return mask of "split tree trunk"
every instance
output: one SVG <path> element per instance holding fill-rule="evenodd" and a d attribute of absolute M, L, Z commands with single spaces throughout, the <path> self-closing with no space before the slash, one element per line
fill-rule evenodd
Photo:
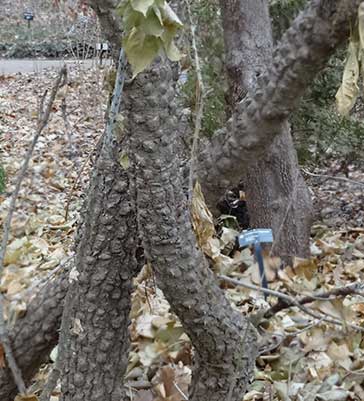
<path fill-rule="evenodd" d="M 238 104 L 226 135 L 217 135 L 203 151 L 199 159 L 199 174 L 211 205 L 222 194 L 221 190 L 238 181 L 246 165 L 244 161 L 262 157 L 272 142 L 274 136 L 282 134 L 282 122 L 297 105 L 298 101 L 305 89 L 338 45 L 346 38 L 357 13 L 358 0 L 316 0 L 295 21 L 274 54 L 272 67 L 246 100 Z M 188 213 L 179 201 L 183 199 L 177 179 L 171 178 L 167 183 L 168 199 L 173 200 L 178 207 L 173 207 L 164 199 L 153 198 L 153 205 L 160 206 L 149 225 L 147 216 L 140 213 L 140 222 L 145 223 L 142 232 L 147 234 L 155 224 L 160 224 L 162 237 L 151 236 L 150 241 L 145 243 L 149 258 L 155 261 L 157 276 L 174 308 L 181 316 L 186 329 L 197 348 L 200 336 L 205 340 L 197 354 L 195 372 L 201 371 L 201 381 L 195 373 L 192 388 L 192 398 L 205 397 L 205 389 L 214 400 L 213 384 L 219 386 L 221 377 L 223 389 L 219 394 L 226 393 L 226 378 L 236 367 L 238 373 L 233 378 L 228 394 L 237 392 L 245 386 L 249 371 L 251 354 L 240 354 L 236 348 L 232 350 L 229 338 L 222 344 L 209 335 L 209 328 L 215 333 L 215 325 L 219 325 L 216 332 L 232 333 L 240 347 L 243 341 L 236 328 L 247 328 L 250 334 L 249 326 L 228 309 L 220 309 L 207 298 L 205 305 L 194 298 L 208 295 L 225 306 L 221 293 L 214 283 L 202 257 L 195 249 L 195 240 L 191 233 Z M 105 296 L 126 287 L 126 292 L 130 291 L 130 279 L 125 276 L 119 277 L 119 286 L 107 281 L 117 279 L 115 272 L 105 272 L 105 267 L 109 265 L 110 243 L 105 239 L 106 259 L 102 258 L 101 246 L 95 246 L 101 253 L 92 254 L 85 235 L 82 244 L 84 260 L 78 262 L 78 285 L 84 286 L 80 293 L 84 295 L 84 300 L 77 296 L 73 307 L 79 303 L 81 320 L 73 319 L 71 348 L 80 354 L 71 355 L 67 367 L 71 379 L 64 379 L 70 390 L 67 396 L 75 393 L 74 385 L 82 383 L 86 390 L 79 389 L 74 400 L 92 392 L 99 383 L 106 396 L 106 400 L 119 396 L 120 391 L 114 378 L 105 381 L 95 376 L 94 368 L 98 372 L 103 372 L 104 365 L 100 361 L 110 353 L 109 344 L 97 343 L 95 353 L 99 359 L 89 354 L 90 348 L 85 342 L 85 337 L 94 342 L 93 334 L 102 332 L 102 324 L 106 324 L 111 342 L 116 341 L 113 327 L 109 328 L 108 324 L 95 313 L 95 319 L 85 326 L 85 319 L 92 317 L 90 311 L 107 310 L 115 314 L 119 307 L 124 310 L 121 299 L 115 300 L 97 309 L 98 295 L 103 302 L 107 302 Z M 57 339 L 56 327 L 59 321 L 63 295 L 51 286 L 49 295 L 40 294 L 29 309 L 27 315 L 18 322 L 12 337 L 17 360 L 28 381 Z M 110 205 L 110 193 L 103 195 L 90 193 L 89 206 L 89 226 L 84 233 L 107 232 L 107 215 L 100 214 L 93 219 L 92 212 L 100 210 L 99 200 Z M 158 155 L 168 158 L 165 146 L 171 140 L 160 135 L 162 149 L 141 147 L 141 155 L 150 151 L 154 154 L 146 171 L 165 171 L 157 163 Z M 140 205 L 145 205 L 147 191 L 146 179 L 151 179 L 159 189 L 165 182 L 163 177 L 141 176 L 138 186 L 141 196 L 139 200 Z M 6 400 L 16 391 L 4 369 L 0 376 L 0 400 Z M 289 171 L 288 179 L 283 179 L 281 184 L 291 188 L 294 180 L 289 165 L 296 162 L 287 160 L 288 168 L 283 163 L 280 171 Z M 91 358 L 91 374 L 87 373 L 81 353 L 84 349 Z M 107 180 L 103 181 L 100 176 L 95 179 L 93 188 L 109 188 Z M 203 382 L 204 378 L 209 377 L 213 367 L 226 368 L 219 376 L 212 370 L 212 381 Z M 98 285 L 103 276 L 109 289 L 103 292 Z M 121 373 L 124 362 L 120 364 L 113 357 L 108 368 L 114 363 Z M 116 196 L 122 204 L 127 203 L 120 192 L 116 190 Z M 221 361 L 209 352 L 209 344 L 214 348 Z M 279 153 L 286 147 L 286 140 L 282 140 L 282 148 L 277 144 Z M 266 188 L 266 179 L 260 186 L 257 182 L 256 188 Z M 174 178 L 176 173 L 169 163 L 168 168 Z M 111 177 L 111 169 L 99 166 L 106 169 L 106 177 Z M 171 262 L 173 269 L 168 271 L 166 262 Z M 101 270 L 97 275 L 95 257 Z M 124 313 L 120 326 L 125 330 Z M 238 319 L 232 326 L 229 317 Z M 118 353 L 121 348 L 120 341 L 116 343 Z M 103 228 L 97 228 L 98 217 Z M 197 262 L 202 269 L 195 272 Z M 109 165 L 117 166 L 113 158 Z M 162 276 L 167 269 L 165 283 Z M 108 370 L 104 378 L 111 378 Z M 97 244 L 96 237 L 89 237 Z M 151 195 L 159 195 L 153 189 Z M 125 177 L 116 169 L 118 176 Z M 191 302 L 186 297 L 192 294 Z M 176 191 L 175 196 L 169 188 Z M 153 125 L 153 118 L 148 123 Z M 210 366 L 205 361 L 213 362 Z M 86 288 L 91 290 L 89 296 Z M 85 327 L 90 331 L 82 331 Z"/>
<path fill-rule="evenodd" d="M 133 85 L 133 93 L 138 102 L 134 102 L 130 116 L 132 135 L 132 147 L 129 156 L 135 159 L 136 169 L 135 173 L 137 192 L 138 226 L 143 242 L 146 257 L 151 263 L 157 278 L 157 283 L 170 303 L 172 309 L 178 316 L 195 349 L 192 379 L 189 401 L 203 400 L 218 401 L 222 400 L 237 401 L 243 396 L 252 377 L 257 349 L 255 330 L 249 321 L 232 308 L 218 284 L 202 252 L 198 248 L 190 219 L 190 207 L 187 196 L 182 187 L 183 182 L 177 148 L 178 138 L 178 124 L 174 102 L 175 89 L 171 71 L 168 65 L 156 66 L 151 72 L 139 74 Z"/>

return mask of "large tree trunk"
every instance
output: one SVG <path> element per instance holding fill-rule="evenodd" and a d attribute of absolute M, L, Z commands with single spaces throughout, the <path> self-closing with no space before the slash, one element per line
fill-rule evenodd
<path fill-rule="evenodd" d="M 128 329 L 131 301 L 132 279 L 138 270 L 135 255 L 137 249 L 135 211 L 134 204 L 129 195 L 129 184 L 126 172 L 118 162 L 125 141 L 106 137 L 92 177 L 75 265 L 72 275 L 73 279 L 67 298 L 61 341 L 65 354 L 61 355 L 62 379 L 62 401 L 120 401 L 123 391 L 121 378 L 127 367 L 129 343 Z"/>
<path fill-rule="evenodd" d="M 173 310 L 178 316 L 195 349 L 192 381 L 189 400 L 233 401 L 241 399 L 252 377 L 257 348 L 255 331 L 249 321 L 231 307 L 219 286 L 204 256 L 197 246 L 190 219 L 189 201 L 182 188 L 183 179 L 181 173 L 177 148 L 178 128 L 174 103 L 174 87 L 171 70 L 168 65 L 156 66 L 152 72 L 140 74 L 133 84 L 134 96 L 138 101 L 129 106 L 133 123 L 132 147 L 129 156 L 135 158 L 137 190 L 138 226 L 142 238 L 146 256 L 154 269 L 158 285 L 163 291 Z"/>
<path fill-rule="evenodd" d="M 29 384 L 31 380 L 41 365 L 47 361 L 50 352 L 56 345 L 58 341 L 58 331 L 60 326 L 64 300 L 67 292 L 69 267 L 65 267 L 60 275 L 51 280 L 44 286 L 40 290 L 27 306 L 27 310 L 25 316 L 17 320 L 13 328 L 11 328 L 9 334 L 15 359 L 22 372 L 26 384 Z M 13 401 L 18 391 L 9 368 L 0 368 L 0 401 Z"/>
<path fill-rule="evenodd" d="M 249 160 L 241 173 L 245 186 L 251 227 L 272 228 L 274 233 L 273 253 L 288 261 L 295 256 L 305 257 L 309 256 L 309 244 L 312 215 L 312 204 L 308 189 L 305 184 L 300 172 L 295 151 L 290 134 L 288 121 L 280 125 L 280 131 L 265 152 L 255 160 Z M 232 109 L 242 96 L 253 95 L 257 85 L 257 77 L 266 74 L 272 64 L 273 40 L 268 5 L 268 1 L 244 0 L 221 0 L 222 16 L 226 54 L 226 62 L 230 91 L 233 95 L 232 102 Z"/>
<path fill-rule="evenodd" d="M 255 338 L 250 326 L 231 309 L 215 282 L 202 255 L 196 248 L 178 172 L 172 161 L 174 131 L 169 138 L 158 127 L 158 116 L 150 114 L 148 120 L 133 120 L 150 131 L 144 139 L 145 131 L 137 130 L 137 139 L 147 140 L 136 150 L 146 169 L 139 168 L 138 195 L 139 223 L 148 257 L 153 262 L 160 285 L 181 319 L 196 348 L 196 359 L 191 398 L 225 398 L 234 400 L 239 392 L 245 389 L 254 356 Z M 210 204 L 214 205 L 224 189 L 240 179 L 248 161 L 251 167 L 256 159 L 267 159 L 264 163 L 273 165 L 273 173 L 256 175 L 254 168 L 249 167 L 249 180 L 256 181 L 248 194 L 249 198 L 267 198 L 258 206 L 268 211 L 267 221 L 273 221 L 280 206 L 286 210 L 296 181 L 295 158 L 288 157 L 280 164 L 280 158 L 266 156 L 271 149 L 279 154 L 291 146 L 288 128 L 285 119 L 296 107 L 302 93 L 338 45 L 346 38 L 357 13 L 358 0 L 315 0 L 296 20 L 274 53 L 272 66 L 246 98 L 237 104 L 227 129 L 216 135 L 199 156 L 199 175 Z M 65 376 L 63 383 L 67 400 L 96 399 L 111 400 L 120 398 L 121 391 L 119 378 L 126 364 L 126 357 L 122 358 L 122 351 L 127 349 L 126 329 L 131 275 L 136 271 L 133 253 L 124 254 L 123 249 L 135 249 L 134 205 L 120 186 L 127 179 L 116 160 L 115 153 L 111 157 L 104 147 L 104 162 L 100 158 L 91 189 L 104 190 L 104 193 L 90 192 L 85 227 L 80 245 L 74 284 L 69 300 L 74 316 L 70 315 L 69 336 L 64 337 L 69 349 L 65 359 Z M 55 299 L 63 300 L 64 292 L 55 292 L 50 286 L 50 294 L 39 295 L 25 317 L 18 322 L 12 338 L 16 357 L 28 380 L 57 340 L 57 331 L 61 310 Z M 7 370 L 2 370 L 0 377 L 0 399 L 5 400 L 16 392 Z M 153 86 L 145 85 L 145 96 L 157 105 L 160 99 L 153 98 Z M 300 194 L 293 191 L 292 203 L 304 201 Z M 137 97 L 135 106 L 140 112 L 146 104 Z M 267 194 L 266 188 L 278 187 L 277 194 Z M 119 206 L 125 207 L 129 214 L 120 217 Z M 166 107 L 161 116 L 163 120 L 168 109 L 165 99 L 161 96 L 162 102 Z M 104 7 L 101 12 L 106 14 L 109 3 L 99 0 Z M 283 174 L 273 186 L 269 180 L 275 181 L 279 170 Z M 114 143 L 111 149 L 120 150 L 120 143 Z M 292 213 L 292 222 L 300 219 Z M 127 226 L 131 234 L 121 230 Z M 283 213 L 278 211 L 279 222 Z M 267 224 L 260 220 L 254 224 Z M 114 354 L 109 349 L 115 345 Z M 127 298 L 121 297 L 124 290 Z M 103 332 L 106 326 L 106 338 Z"/>

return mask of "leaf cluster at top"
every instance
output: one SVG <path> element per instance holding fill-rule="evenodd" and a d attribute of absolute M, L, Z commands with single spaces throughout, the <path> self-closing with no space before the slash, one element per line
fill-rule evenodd
<path fill-rule="evenodd" d="M 176 34 L 178 29 L 182 27 L 182 23 L 174 12 L 165 0 L 122 0 L 118 7 L 118 13 L 122 17 L 124 30 L 123 46 L 134 75 L 135 76 L 149 66 L 152 61 L 159 54 L 164 52 L 171 61 L 178 61 L 180 58 L 180 53 L 175 45 L 173 40 Z"/>

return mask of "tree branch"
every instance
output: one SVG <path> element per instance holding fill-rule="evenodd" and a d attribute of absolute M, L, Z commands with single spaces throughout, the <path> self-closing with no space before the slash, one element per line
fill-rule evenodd
<path fill-rule="evenodd" d="M 316 319 L 328 322 L 328 323 L 339 326 L 347 326 L 357 331 L 364 332 L 364 328 L 354 324 L 338 320 L 321 312 L 317 312 L 303 305 L 319 300 L 328 300 L 329 297 L 334 296 L 344 296 L 359 293 L 362 289 L 363 285 L 361 283 L 352 284 L 348 286 L 332 290 L 332 291 L 304 297 L 298 300 L 288 295 L 281 292 L 268 289 L 234 279 L 224 275 L 221 275 L 217 277 L 222 281 L 224 281 L 239 286 L 267 294 L 278 298 L 279 302 L 264 313 L 264 315 L 259 317 L 269 318 L 279 311 L 292 307 L 296 307 L 308 315 Z M 253 314 L 250 318 L 252 321 L 256 320 Z"/>
<path fill-rule="evenodd" d="M 357 14 L 358 0 L 313 0 L 309 5 L 296 19 L 283 37 L 281 42 L 274 53 L 273 64 L 266 74 L 262 74 L 257 80 L 257 85 L 236 106 L 232 116 L 224 128 L 217 132 L 211 140 L 202 144 L 198 160 L 199 164 L 198 177 L 208 204 L 213 210 L 218 199 L 226 189 L 239 181 L 246 166 L 264 157 L 267 150 L 274 140 L 284 129 L 288 130 L 286 118 L 297 106 L 300 99 L 310 83 L 339 45 L 348 37 L 349 31 Z"/>
<path fill-rule="evenodd" d="M 18 318 L 14 326 L 10 329 L 9 336 L 14 356 L 26 382 L 27 385 L 39 368 L 42 363 L 46 362 L 49 354 L 57 343 L 58 339 L 58 331 L 60 326 L 64 300 L 68 287 L 68 273 L 73 262 L 70 262 L 57 276 L 52 278 L 47 284 L 42 286 L 27 306 L 27 310 L 24 317 Z M 13 401 L 18 391 L 9 368 L 0 369 L 0 401 Z"/>
<path fill-rule="evenodd" d="M 106 36 L 107 40 L 111 43 L 112 47 L 112 54 L 114 61 L 117 61 L 119 54 L 119 50 L 121 46 L 122 33 L 121 18 L 116 16 L 115 12 L 118 2 L 113 0 L 89 0 L 89 3 L 97 15 L 103 32 Z"/>
<path fill-rule="evenodd" d="M 335 52 L 336 48 L 348 38 L 350 29 L 354 26 L 358 11 L 360 0 L 314 0 L 309 3 L 308 7 L 299 14 L 282 38 L 280 43 L 273 53 L 273 66 L 270 71 L 262 80 L 254 96 L 261 117 L 270 120 L 280 120 L 285 118 L 296 109 L 302 96 L 317 74 L 325 65 L 331 55 Z"/>

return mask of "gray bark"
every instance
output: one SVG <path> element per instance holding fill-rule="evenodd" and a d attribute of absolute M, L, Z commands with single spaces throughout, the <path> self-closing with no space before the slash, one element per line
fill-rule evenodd
<path fill-rule="evenodd" d="M 283 119 L 280 131 L 269 145 L 264 154 L 254 160 L 249 159 L 240 174 L 244 181 L 247 198 L 247 203 L 251 227 L 272 228 L 274 233 L 274 245 L 273 252 L 288 262 L 294 256 L 309 257 L 309 245 L 312 216 L 312 204 L 308 190 L 300 173 L 296 154 L 290 134 L 288 122 Z M 257 77 L 265 74 L 272 66 L 273 39 L 267 0 L 231 1 L 221 1 L 221 5 L 226 55 L 226 63 L 231 92 L 235 94 L 232 102 L 237 102 L 242 94 L 253 96 L 257 86 Z"/>
<path fill-rule="evenodd" d="M 62 401 L 100 400 L 107 401 L 120 401 L 123 391 L 121 378 L 127 366 L 129 343 L 128 330 L 131 301 L 132 279 L 137 271 L 135 252 L 137 248 L 135 212 L 134 204 L 129 195 L 129 185 L 127 175 L 118 162 L 125 141 L 105 141 L 92 177 L 75 265 L 77 278 L 72 282 L 67 298 L 61 341 L 66 354 L 61 357 L 62 371 Z"/>
<path fill-rule="evenodd" d="M 248 162 L 253 162 L 266 154 L 275 137 L 281 133 L 285 125 L 285 119 L 296 107 L 302 95 L 310 83 L 336 49 L 348 36 L 350 28 L 355 22 L 359 0 L 313 0 L 309 5 L 296 19 L 274 52 L 272 66 L 267 72 L 257 79 L 257 85 L 253 94 L 247 96 L 237 104 L 232 117 L 228 123 L 226 128 L 217 133 L 201 150 L 199 158 L 199 166 L 198 175 L 209 205 L 213 210 L 219 198 L 225 190 L 238 182 Z"/>
<path fill-rule="evenodd" d="M 51 351 L 56 345 L 58 341 L 58 330 L 60 326 L 64 300 L 67 292 L 68 284 L 68 273 L 69 269 L 65 268 L 62 272 L 43 287 L 39 291 L 27 306 L 27 311 L 24 317 L 18 319 L 13 327 L 9 332 L 13 353 L 18 365 L 22 372 L 24 380 L 28 384 L 38 370 L 42 363 L 46 362 Z M 9 368 L 0 369 L 0 401 L 13 401 L 18 392 L 18 390 L 14 382 Z"/>
<path fill-rule="evenodd" d="M 180 173 L 180 163 L 176 149 L 178 140 L 178 124 L 174 102 L 175 89 L 173 84 L 171 71 L 166 64 L 159 68 L 155 67 L 152 72 L 140 74 L 133 85 L 134 102 L 128 105 L 130 112 L 130 127 L 133 131 L 131 157 L 135 158 L 136 171 L 135 172 L 137 192 L 138 226 L 143 242 L 145 254 L 154 269 L 158 285 L 163 291 L 173 310 L 178 316 L 195 349 L 192 384 L 189 399 L 195 401 L 204 399 L 215 400 L 239 400 L 245 392 L 252 376 L 256 354 L 256 333 L 250 323 L 240 314 L 233 310 L 216 281 L 203 254 L 196 246 L 196 240 L 190 220 L 189 204 L 182 188 L 183 180 Z"/>
<path fill-rule="evenodd" d="M 99 20 L 103 33 L 112 46 L 112 56 L 115 62 L 117 60 L 121 43 L 122 33 L 121 18 L 117 16 L 115 10 L 119 2 L 114 0 L 89 0 L 89 4 L 94 10 Z"/>
<path fill-rule="evenodd" d="M 137 249 L 136 228 L 136 214 L 134 200 L 130 195 L 131 188 L 126 171 L 120 165 L 119 160 L 128 139 L 113 122 L 109 121 L 91 181 L 76 258 L 76 271 L 79 277 L 71 284 L 67 299 L 62 324 L 60 367 L 62 371 L 62 401 L 93 400 L 120 401 L 124 394 L 122 378 L 128 364 L 129 338 L 128 327 L 131 304 L 132 278 L 137 274 L 138 266 L 135 255 Z M 121 32 L 120 18 L 115 16 L 116 2 L 112 0 L 104 1 L 92 0 L 91 4 L 98 16 L 104 33 L 113 46 L 113 57 L 115 61 L 121 45 Z M 113 112 L 119 113 L 118 106 Z"/>
<path fill-rule="evenodd" d="M 216 284 L 203 256 L 196 248 L 179 174 L 173 162 L 175 157 L 173 145 L 177 131 L 167 129 L 170 122 L 168 114 L 173 108 L 169 107 L 170 89 L 162 85 L 160 98 L 154 97 L 153 86 L 147 83 L 140 89 L 135 81 L 133 88 L 144 94 L 146 100 L 134 98 L 135 109 L 140 111 L 133 117 L 136 130 L 136 137 L 133 144 L 141 163 L 138 167 L 138 220 L 148 257 L 153 263 L 159 283 L 180 318 L 196 349 L 191 398 L 234 399 L 245 390 L 255 353 L 255 333 L 244 319 L 230 308 Z M 119 401 L 122 391 L 119 379 L 125 367 L 128 344 L 126 332 L 131 285 L 130 279 L 137 269 L 133 251 L 136 246 L 134 233 L 136 210 L 131 197 L 123 188 L 127 179 L 125 172 L 120 169 L 115 154 L 121 151 L 122 142 L 116 142 L 111 153 L 103 149 L 92 183 L 84 228 L 77 261 L 78 280 L 74 282 L 69 297 L 69 338 L 65 337 L 68 352 L 65 359 L 63 386 L 65 390 L 64 400 L 98 399 Z M 203 150 L 199 159 L 199 175 L 210 205 L 214 205 L 225 189 L 240 179 L 247 162 L 252 163 L 271 149 L 280 153 L 286 149 L 289 137 L 285 119 L 294 108 L 308 84 L 335 49 L 346 37 L 357 11 L 359 0 L 315 0 L 297 19 L 274 53 L 271 68 L 258 79 L 255 91 L 236 105 L 233 117 L 227 126 Z M 29 309 L 22 326 L 14 332 L 15 356 L 28 381 L 57 340 L 60 315 L 59 304 L 55 299 L 63 300 L 65 291 L 52 293 L 53 286 L 48 294 L 39 298 L 34 309 Z M 266 187 L 287 188 L 279 193 L 290 193 L 296 179 L 292 174 L 296 160 L 289 158 L 275 167 L 274 158 L 267 160 L 275 171 L 286 173 L 279 182 L 274 182 L 276 174 L 264 176 L 264 182 L 256 182 L 257 191 L 264 187 L 264 193 L 249 195 L 258 199 L 264 197 Z M 10 378 L 4 370 L 0 377 L 0 400 L 6 400 L 15 390 Z M 119 43 L 120 26 L 115 26 L 110 32 L 112 43 Z M 111 3 L 94 1 L 101 13 L 106 13 Z M 254 79 L 254 75 L 243 74 L 242 89 Z M 274 211 L 280 207 L 280 201 L 273 193 L 266 199 L 277 199 L 276 203 L 268 207 Z M 159 102 L 166 107 L 159 118 L 153 113 Z M 103 25 L 114 27 L 115 20 L 103 15 Z M 150 119 L 138 119 L 144 106 L 153 107 L 146 112 Z M 158 123 L 165 124 L 165 129 L 158 130 Z M 254 174 L 249 179 L 258 179 Z"/>

